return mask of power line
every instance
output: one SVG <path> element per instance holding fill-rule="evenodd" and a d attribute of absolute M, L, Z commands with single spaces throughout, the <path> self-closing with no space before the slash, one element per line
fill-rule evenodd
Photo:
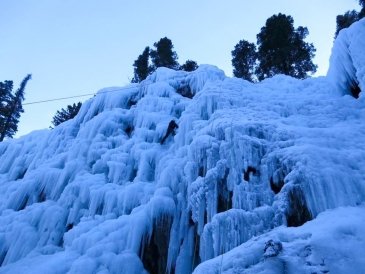
<path fill-rule="evenodd" d="M 83 97 L 94 95 L 96 94 L 94 93 L 89 93 L 91 94 L 86 94 L 73 96 L 67 97 L 57 98 L 45 100 L 31 102 L 27 103 L 23 103 L 22 105 L 30 105 L 44 103 L 48 102 L 57 101 L 68 99 Z"/>
<path fill-rule="evenodd" d="M 114 92 L 131 89 L 136 88 L 136 86 L 126 86 L 128 87 L 124 87 L 117 89 L 109 90 L 96 93 L 90 93 L 77 95 L 73 96 L 56 98 L 49 99 L 36 101 L 21 104 L 24 106 L 27 105 L 31 105 L 45 103 L 56 101 L 59 101 L 69 99 L 84 97 L 89 96 L 95 95 L 94 96 L 101 94 Z M 198 74 L 207 73 L 204 71 L 198 71 L 200 72 L 196 72 L 193 74 Z M 154 83 L 148 83 L 146 84 L 140 84 L 144 87 L 150 85 Z"/>
<path fill-rule="evenodd" d="M 22 105 L 30 105 L 44 103 L 63 100 L 75 98 L 77 98 L 89 96 L 95 95 L 94 96 L 101 94 L 115 92 L 119 91 L 124 90 L 135 88 L 136 87 L 125 87 L 123 88 L 117 89 L 95 93 L 90 93 L 77 95 L 73 96 L 56 98 L 49 99 L 45 100 L 35 101 L 27 103 L 23 103 Z"/>

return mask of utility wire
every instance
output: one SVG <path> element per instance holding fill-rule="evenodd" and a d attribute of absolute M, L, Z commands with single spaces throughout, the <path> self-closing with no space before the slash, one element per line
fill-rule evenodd
<path fill-rule="evenodd" d="M 40 101 L 36 101 L 27 103 L 23 103 L 22 105 L 30 105 L 43 103 L 57 101 L 69 99 L 74 98 L 84 97 L 93 95 L 96 93 L 89 93 L 91 94 L 86 94 L 73 96 L 67 97 L 57 98 L 45 100 Z"/>
<path fill-rule="evenodd" d="M 22 105 L 30 105 L 44 103 L 56 101 L 64 100 L 68 99 L 84 97 L 89 96 L 101 94 L 115 92 L 123 90 L 127 90 L 130 89 L 135 88 L 134 86 L 132 87 L 125 87 L 123 88 L 106 91 L 99 92 L 97 93 L 93 93 L 83 94 L 72 96 L 67 97 L 55 98 L 45 100 L 35 101 L 27 103 L 23 103 Z"/>
<path fill-rule="evenodd" d="M 68 99 L 84 97 L 89 96 L 95 95 L 94 96 L 101 94 L 114 92 L 131 89 L 136 88 L 136 86 L 126 86 L 128 87 L 124 87 L 117 89 L 110 90 L 108 91 L 104 91 L 96 93 L 81 94 L 79 95 L 71 96 L 67 97 L 55 98 L 44 100 L 35 101 L 27 103 L 24 103 L 22 104 L 23 106 L 28 105 L 38 104 L 56 101 L 64 100 Z M 207 73 L 204 71 L 194 72 L 195 75 L 200 74 Z M 143 87 L 148 86 L 155 83 L 148 83 L 146 84 L 141 84 Z"/>

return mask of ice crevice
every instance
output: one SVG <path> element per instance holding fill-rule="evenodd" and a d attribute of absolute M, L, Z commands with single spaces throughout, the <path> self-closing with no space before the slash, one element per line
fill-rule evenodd
<path fill-rule="evenodd" d="M 361 217 L 351 227 L 337 223 L 331 228 L 327 222 L 338 215 L 340 220 L 362 213 L 365 199 L 365 102 L 360 91 L 358 100 L 346 95 L 351 93 L 351 85 L 356 82 L 361 90 L 365 89 L 364 20 L 341 32 L 334 46 L 328 76 L 301 80 L 282 75 L 254 84 L 239 79 L 226 77 L 221 69 L 204 64 L 193 72 L 175 71 L 160 67 L 142 83 L 104 89 L 84 104 L 76 117 L 51 130 L 37 131 L 21 138 L 0 143 L 0 273 L 19 273 L 26 271 L 41 273 L 181 273 L 224 273 L 258 273 L 269 266 L 276 274 L 285 269 L 292 274 L 296 262 L 306 271 L 342 270 L 326 254 L 329 248 L 319 241 L 324 236 L 312 231 L 315 226 L 352 238 L 365 239 L 358 228 L 365 223 Z M 362 265 L 355 258 L 343 264 Z M 341 254 L 348 254 L 339 245 L 333 244 Z"/>

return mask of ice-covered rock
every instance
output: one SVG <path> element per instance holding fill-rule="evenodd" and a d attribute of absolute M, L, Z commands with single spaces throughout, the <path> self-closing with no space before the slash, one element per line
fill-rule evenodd
<path fill-rule="evenodd" d="M 280 75 L 256 84 L 234 78 L 228 78 L 216 67 L 205 65 L 192 73 L 161 68 L 141 83 L 121 88 L 104 89 L 84 104 L 76 117 L 51 130 L 38 131 L 16 140 L 9 140 L 0 144 L 0 273 L 191 273 L 197 265 L 196 273 L 282 273 L 282 269 L 293 269 L 297 261 L 301 271 L 329 271 L 339 273 L 348 266 L 353 270 L 363 267 L 363 262 L 354 250 L 339 246 L 347 236 L 351 244 L 357 238 L 363 244 L 365 221 L 362 217 L 355 221 L 356 214 L 364 214 L 361 204 L 365 202 L 365 101 L 343 96 L 352 80 L 358 81 L 360 88 L 364 86 L 364 53 L 358 50 L 365 27 L 363 20 L 339 35 L 333 55 L 329 77 L 301 80 Z M 343 256 L 356 256 L 337 266 L 333 265 L 338 255 L 326 251 L 333 247 Z M 315 227 L 338 234 L 324 237 Z M 342 206 L 349 207 L 328 213 L 320 213 Z M 330 224 L 338 212 L 339 216 L 335 227 Z M 352 216 L 346 224 L 346 212 Z M 308 223 L 320 214 L 321 218 Z M 338 236 L 338 244 L 332 242 Z"/>
<path fill-rule="evenodd" d="M 365 45 L 365 19 L 363 19 L 351 25 L 352 27 L 341 30 L 334 44 L 330 61 L 330 67 L 328 72 L 328 76 L 335 88 L 339 94 L 349 94 L 358 97 L 360 92 L 365 90 L 365 57 L 364 53 Z"/>

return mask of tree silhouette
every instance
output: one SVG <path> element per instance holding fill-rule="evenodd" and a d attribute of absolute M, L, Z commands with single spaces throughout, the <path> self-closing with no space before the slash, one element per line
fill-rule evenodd
<path fill-rule="evenodd" d="M 233 58 L 232 57 L 233 74 L 235 77 L 242 78 L 249 81 L 253 82 L 254 78 L 255 68 L 257 58 L 256 47 L 254 43 L 250 43 L 245 40 L 241 40 L 235 47 L 231 53 Z"/>
<path fill-rule="evenodd" d="M 359 4 L 364 10 L 365 6 L 365 0 L 359 0 Z"/>
<path fill-rule="evenodd" d="M 317 66 L 313 64 L 312 59 L 314 57 L 315 49 L 313 45 L 306 42 L 304 40 L 308 34 L 308 29 L 301 26 L 296 29 L 293 27 L 294 22 L 293 18 L 284 14 L 279 13 L 278 15 L 274 15 L 267 20 L 265 25 L 257 36 L 259 66 L 256 72 L 259 80 L 278 74 L 283 74 L 302 79 L 308 77 L 308 72 L 315 73 Z"/>
<path fill-rule="evenodd" d="M 365 17 L 365 0 L 359 0 L 359 3 L 362 8 L 361 11 L 360 10 L 358 17 L 359 15 L 359 19 L 361 19 Z"/>
<path fill-rule="evenodd" d="M 342 15 L 338 15 L 336 18 L 336 27 L 335 38 L 337 37 L 339 33 L 342 29 L 347 28 L 359 19 L 359 14 L 357 11 L 353 10 L 352 11 L 348 11 L 344 14 Z"/>
<path fill-rule="evenodd" d="M 137 61 L 136 59 L 133 65 L 134 67 L 134 76 L 132 80 L 133 83 L 138 83 L 142 81 L 147 78 L 147 76 L 151 73 L 152 69 L 149 64 L 149 60 L 150 48 L 148 47 L 146 47 L 141 55 L 138 56 Z"/>
<path fill-rule="evenodd" d="M 173 69 L 178 69 L 179 65 L 177 61 L 178 57 L 176 52 L 172 50 L 174 46 L 173 46 L 172 42 L 169 38 L 165 37 L 154 43 L 154 45 L 155 49 L 151 50 L 150 53 L 150 57 L 151 57 L 154 68 L 155 69 L 159 67 L 165 67 Z"/>
<path fill-rule="evenodd" d="M 7 107 L 10 103 L 13 97 L 12 95 L 13 85 L 13 81 L 3 81 L 5 82 L 0 82 L 0 119 L 4 119 L 5 112 L 7 111 Z"/>
<path fill-rule="evenodd" d="M 24 111 L 22 105 L 24 98 L 24 93 L 27 82 L 31 79 L 31 75 L 29 73 L 21 82 L 20 86 L 14 94 L 12 94 L 13 82 L 11 81 L 6 81 L 0 84 L 0 94 L 1 98 L 0 109 L 0 142 L 4 140 L 5 137 L 12 138 L 18 130 L 18 125 L 19 119 L 21 115 Z"/>
<path fill-rule="evenodd" d="M 359 5 L 363 8 L 359 11 L 361 12 L 358 12 L 354 10 L 348 11 L 342 15 L 338 15 L 336 18 L 336 27 L 335 38 L 336 38 L 341 30 L 350 26 L 355 22 L 365 17 L 365 0 L 359 0 Z"/>
<path fill-rule="evenodd" d="M 189 72 L 196 70 L 198 67 L 198 66 L 197 62 L 191 60 L 187 60 L 184 64 L 179 67 L 180 70 L 183 70 Z"/>
<path fill-rule="evenodd" d="M 75 117 L 78 113 L 82 105 L 82 103 L 80 102 L 76 103 L 78 104 L 68 105 L 65 110 L 63 107 L 61 110 L 57 111 L 53 118 L 52 124 L 55 126 L 57 126 L 62 123 Z"/>

